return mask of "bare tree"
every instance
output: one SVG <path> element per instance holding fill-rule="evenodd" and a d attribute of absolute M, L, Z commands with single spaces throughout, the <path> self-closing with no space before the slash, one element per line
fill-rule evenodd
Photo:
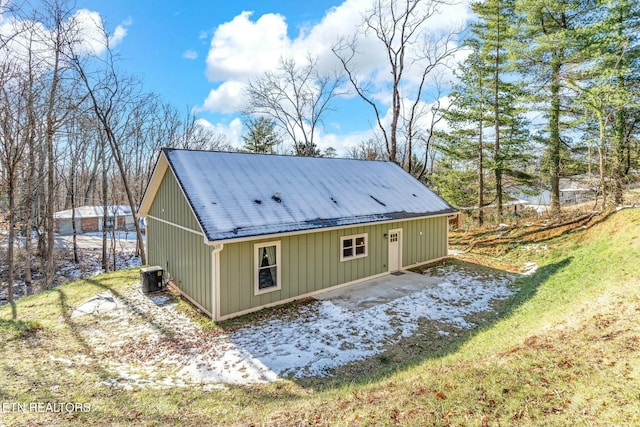
<path fill-rule="evenodd" d="M 100 63 L 100 68 L 92 72 L 87 60 L 83 62 L 77 54 L 72 54 L 70 58 L 91 102 L 92 108 L 96 118 L 100 123 L 112 155 L 119 172 L 127 199 L 132 213 L 137 239 L 137 245 L 142 265 L 146 264 L 145 250 L 140 225 L 137 214 L 137 204 L 134 198 L 125 164 L 125 160 L 121 144 L 122 130 L 126 128 L 126 122 L 129 118 L 130 114 L 135 108 L 136 102 L 142 99 L 140 91 L 141 86 L 137 80 L 118 71 L 115 64 L 114 57 L 110 48 L 108 35 L 104 33 L 105 51 L 104 59 L 96 57 L 90 59 Z M 104 24 L 99 26 L 104 29 Z"/>
<path fill-rule="evenodd" d="M 44 35 L 46 39 L 42 41 L 49 47 L 49 76 L 46 91 L 46 102 L 44 106 L 46 163 L 47 168 L 46 189 L 46 216 L 45 223 L 46 229 L 45 272 L 45 288 L 49 289 L 53 283 L 55 274 L 54 255 L 54 219 L 56 192 L 56 158 L 55 154 L 56 134 L 75 107 L 77 101 L 70 96 L 71 90 L 62 86 L 72 80 L 63 80 L 69 69 L 69 64 L 65 61 L 67 53 L 78 40 L 76 27 L 72 15 L 73 8 L 67 0 L 49 0 L 42 2 L 43 21 L 47 24 L 48 29 Z"/>
<path fill-rule="evenodd" d="M 95 130 L 91 127 L 87 126 L 87 117 L 82 115 L 85 111 L 78 109 L 73 117 L 65 123 L 66 144 L 66 148 L 62 162 L 60 162 L 65 176 L 64 182 L 66 186 L 67 198 L 70 204 L 71 213 L 72 233 L 73 262 L 77 264 L 79 261 L 77 240 L 76 213 L 76 209 L 78 206 L 78 193 L 79 169 L 82 161 L 86 156 L 86 152 L 91 148 L 89 143 L 91 140 L 90 133 Z"/>
<path fill-rule="evenodd" d="M 6 62 L 0 70 L 0 161 L 4 168 L 5 182 L 8 201 L 7 218 L 9 231 L 8 236 L 7 265 L 8 303 L 13 303 L 14 271 L 14 248 L 16 217 L 15 213 L 18 182 L 18 171 L 25 149 L 22 139 L 23 126 L 26 114 L 25 101 L 20 92 L 20 85 L 15 84 L 14 75 L 15 70 L 11 63 Z M 15 319 L 15 310 L 13 314 Z"/>
<path fill-rule="evenodd" d="M 459 49 L 454 41 L 456 31 L 430 33 L 430 23 L 438 16 L 440 7 L 448 2 L 442 0 L 375 0 L 373 6 L 363 17 L 363 32 L 349 37 L 341 37 L 332 49 L 341 63 L 353 88 L 360 98 L 373 109 L 378 130 L 384 142 L 387 158 L 394 162 L 402 161 L 397 154 L 404 149 L 404 157 L 407 161 L 406 167 L 411 171 L 411 161 L 414 150 L 413 140 L 420 134 L 418 128 L 424 113 L 425 96 L 430 79 L 435 70 L 446 65 L 447 61 Z M 361 42 L 360 37 L 366 37 L 372 34 L 384 51 L 391 79 L 385 87 L 376 84 L 373 77 L 369 77 L 358 69 L 358 61 L 364 53 L 360 51 Z M 380 93 L 390 94 L 390 117 L 387 125 L 385 106 L 379 102 Z M 398 141 L 400 130 L 403 124 L 405 128 L 406 147 L 399 146 Z"/>
<path fill-rule="evenodd" d="M 202 124 L 194 113 L 189 111 L 183 118 L 173 105 L 161 101 L 160 97 L 154 94 L 147 94 L 142 96 L 131 105 L 129 117 L 126 123 L 127 128 L 123 130 L 120 144 L 123 154 L 123 158 L 135 200 L 141 200 L 154 168 L 158 153 L 162 147 L 176 147 L 186 149 L 204 149 L 225 151 L 231 149 L 224 136 L 216 133 Z"/>
<path fill-rule="evenodd" d="M 406 127 L 407 131 L 408 150 L 407 169 L 416 175 L 416 179 L 423 180 L 429 168 L 429 164 L 433 165 L 435 152 L 433 149 L 433 144 L 437 131 L 436 132 L 437 125 L 444 119 L 443 113 L 448 109 L 443 105 L 441 96 L 438 96 L 432 105 L 422 109 L 417 116 L 413 110 L 408 119 Z M 414 141 L 417 142 L 421 150 L 424 150 L 424 160 L 418 170 L 414 172 L 414 168 L 412 163 L 414 146 Z M 422 124 L 417 130 L 414 130 L 415 122 L 417 118 L 421 118 Z M 438 95 L 442 93 L 438 85 Z"/>
<path fill-rule="evenodd" d="M 123 119 L 126 114 L 124 110 L 129 102 L 136 96 L 136 92 L 139 88 L 137 82 L 119 74 L 115 68 L 113 61 L 113 57 L 109 54 L 105 64 L 104 72 L 100 75 L 91 77 L 86 73 L 83 65 L 77 56 L 74 57 L 76 68 L 92 102 L 94 114 L 102 125 L 111 153 L 120 173 L 126 195 L 132 214 L 137 237 L 138 248 L 142 265 L 146 264 L 145 250 L 137 214 L 137 205 L 128 181 L 128 175 L 124 165 L 124 157 L 116 134 L 119 121 Z"/>
<path fill-rule="evenodd" d="M 230 151 L 231 147 L 223 134 L 216 133 L 213 129 L 201 122 L 193 112 L 189 111 L 181 122 L 179 127 L 176 140 L 172 140 L 172 143 L 165 145 L 187 149 L 200 149 L 224 151 Z"/>
<path fill-rule="evenodd" d="M 363 160 L 381 160 L 385 158 L 384 149 L 380 143 L 374 139 L 371 139 L 367 141 L 362 141 L 356 146 L 350 147 L 347 153 L 347 157 L 352 159 Z"/>
<path fill-rule="evenodd" d="M 24 80 L 22 93 L 26 101 L 25 105 L 27 114 L 23 135 L 24 149 L 28 151 L 27 162 L 26 182 L 23 191 L 23 198 L 22 207 L 24 214 L 24 222 L 26 230 L 25 249 L 25 260 L 24 271 L 25 293 L 29 292 L 32 284 L 31 265 L 31 250 L 33 223 L 35 188 L 36 190 L 35 180 L 37 168 L 37 162 L 36 158 L 42 151 L 41 136 L 42 120 L 38 116 L 37 111 L 41 111 L 41 98 L 37 94 L 42 92 L 44 81 L 39 77 L 40 61 L 36 56 L 33 48 L 34 40 L 34 34 L 31 28 L 25 41 L 26 45 L 25 71 L 21 73 Z"/>
<path fill-rule="evenodd" d="M 332 110 L 332 100 L 343 93 L 340 90 L 343 80 L 341 76 L 334 72 L 321 73 L 318 68 L 318 59 L 309 56 L 306 63 L 299 65 L 292 59 L 281 58 L 279 66 L 276 71 L 267 72 L 262 76 L 250 81 L 246 91 L 248 103 L 244 111 L 246 115 L 266 116 L 274 120 L 275 124 L 290 138 L 297 156 L 312 156 L 317 150 L 315 139 L 318 129 L 327 113 Z"/>

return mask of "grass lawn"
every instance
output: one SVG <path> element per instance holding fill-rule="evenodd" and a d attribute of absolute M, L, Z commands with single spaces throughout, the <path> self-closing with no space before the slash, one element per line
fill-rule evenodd
<path fill-rule="evenodd" d="M 313 383 L 285 380 L 263 385 L 233 386 L 207 391 L 195 387 L 137 388 L 130 390 L 102 385 L 111 367 L 103 366 L 83 337 L 81 321 L 70 317 L 71 309 L 95 294 L 108 289 L 117 295 L 139 279 L 138 270 L 126 270 L 66 285 L 43 294 L 20 299 L 13 308 L 18 320 L 12 320 L 12 306 L 0 307 L 0 411 L 0 425 L 292 425 L 640 425 L 640 210 L 628 209 L 617 213 L 588 230 L 575 232 L 535 245 L 520 246 L 497 259 L 488 260 L 489 265 L 520 265 L 533 261 L 540 266 L 534 274 L 518 279 L 520 291 L 501 306 L 502 315 L 489 321 L 484 327 L 448 340 L 445 345 L 426 345 L 430 350 L 415 357 L 387 363 L 379 359 L 370 370 L 358 377 Z M 84 410 L 55 412 L 20 411 L 11 403 L 33 403 L 82 403 Z M 483 258 L 475 256 L 474 262 L 483 262 Z"/>

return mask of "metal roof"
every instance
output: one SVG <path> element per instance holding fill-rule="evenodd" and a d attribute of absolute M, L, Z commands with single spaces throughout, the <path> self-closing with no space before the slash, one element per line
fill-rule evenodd
<path fill-rule="evenodd" d="M 451 206 L 397 165 L 389 162 L 326 158 L 318 158 L 172 149 L 164 148 L 162 152 L 188 200 L 208 240 L 214 241 L 348 225 L 353 225 L 436 215 L 457 212 Z"/>
<path fill-rule="evenodd" d="M 86 218 L 103 217 L 104 207 L 102 206 L 83 206 L 75 208 L 75 218 L 77 219 Z M 111 205 L 107 207 L 108 216 L 131 216 L 132 214 L 131 209 L 129 205 Z M 72 209 L 68 209 L 54 213 L 54 219 L 71 219 L 73 210 Z"/>

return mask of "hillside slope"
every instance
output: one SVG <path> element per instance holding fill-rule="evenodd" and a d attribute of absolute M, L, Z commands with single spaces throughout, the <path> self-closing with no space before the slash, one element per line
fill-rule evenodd
<path fill-rule="evenodd" d="M 70 314 L 70 308 L 98 292 L 109 289 L 116 294 L 137 280 L 137 271 L 130 270 L 64 286 L 51 292 L 21 299 L 15 307 L 18 320 L 11 320 L 11 307 L 0 307 L 0 400 L 5 404 L 15 402 L 87 402 L 91 410 L 56 413 L 2 410 L 0 424 L 15 425 L 404 425 L 640 425 L 640 209 L 627 209 L 614 214 L 586 231 L 578 231 L 544 242 L 519 246 L 501 259 L 519 265 L 533 261 L 540 265 L 536 273 L 519 278 L 521 290 L 509 303 L 503 315 L 497 321 L 460 338 L 437 354 L 402 366 L 391 366 L 383 371 L 374 371 L 358 382 L 345 382 L 336 377 L 335 383 L 316 386 L 288 381 L 256 386 L 230 386 L 214 390 L 188 388 L 142 389 L 126 390 L 101 384 L 110 368 L 91 361 L 91 350 Z"/>

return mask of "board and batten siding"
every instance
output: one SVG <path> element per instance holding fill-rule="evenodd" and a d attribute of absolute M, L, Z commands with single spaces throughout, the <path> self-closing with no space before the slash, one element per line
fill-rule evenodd
<path fill-rule="evenodd" d="M 402 268 L 446 257 L 448 248 L 447 238 L 448 216 L 441 216 L 419 219 L 344 228 L 333 230 L 269 238 L 226 244 L 220 254 L 219 317 L 226 318 L 238 313 L 248 312 L 258 308 L 324 290 L 332 287 L 388 272 L 388 239 L 384 236 L 392 229 L 402 229 Z M 279 241 L 281 246 L 281 258 L 280 262 L 282 286 L 280 290 L 255 295 L 254 258 L 254 244 Z M 340 237 L 358 235 L 367 233 L 368 256 L 340 262 Z"/>
<path fill-rule="evenodd" d="M 206 312 L 211 313 L 212 287 L 211 248 L 204 243 L 204 237 L 196 219 L 183 194 L 172 172 L 167 170 L 151 206 L 146 222 L 148 261 L 150 265 L 157 265 L 163 268 L 173 282 L 185 296 Z"/>

